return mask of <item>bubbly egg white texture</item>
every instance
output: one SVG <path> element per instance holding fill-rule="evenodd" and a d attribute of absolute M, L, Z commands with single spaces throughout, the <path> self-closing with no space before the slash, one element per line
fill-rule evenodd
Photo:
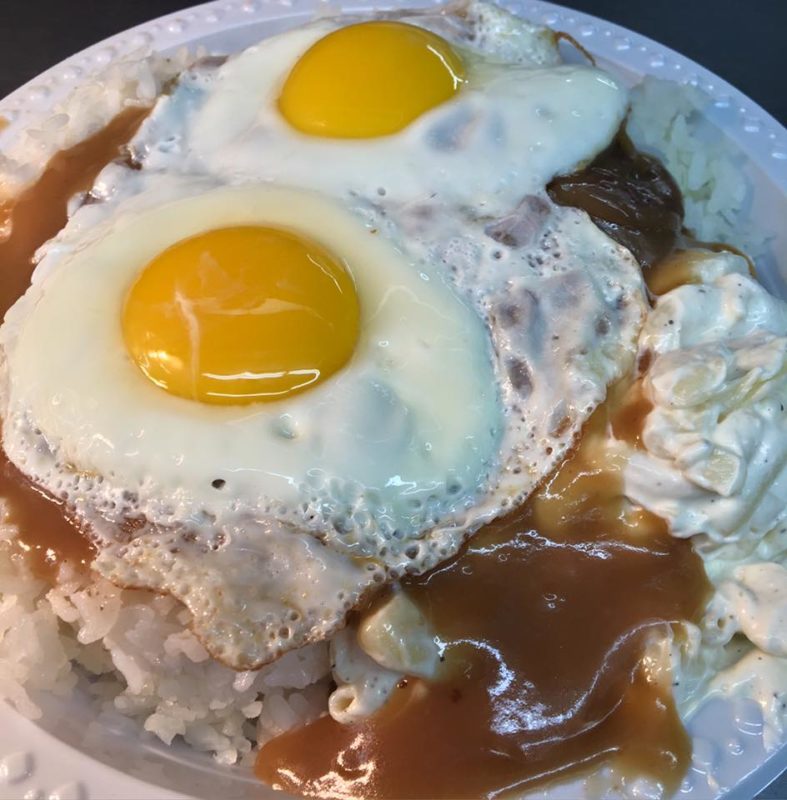
<path fill-rule="evenodd" d="M 278 504 L 290 510 L 312 501 L 311 513 L 331 519 L 339 530 L 344 510 L 373 488 L 363 502 L 375 506 L 379 522 L 410 533 L 431 523 L 430 515 L 444 516 L 458 496 L 472 495 L 483 483 L 499 447 L 502 422 L 488 340 L 481 320 L 436 276 L 414 269 L 384 240 L 368 232 L 354 217 L 318 195 L 260 186 L 222 187 L 147 210 L 114 217 L 91 243 L 43 282 L 40 294 L 15 307 L 8 324 L 25 317 L 8 359 L 11 401 L 53 441 L 61 443 L 57 458 L 108 478 L 137 494 L 136 504 L 159 523 L 170 524 L 199 510 L 223 523 L 242 497 L 255 513 L 271 513 Z M 145 379 L 127 353 L 117 315 L 138 272 L 157 254 L 176 242 L 213 227 L 264 224 L 289 228 L 297 216 L 297 228 L 346 260 L 360 299 L 362 336 L 349 363 L 334 378 L 281 402 L 218 407 L 174 396 Z M 6 448 L 14 450 L 13 436 L 6 432 Z M 452 402 L 457 393 L 465 402 Z"/>
<path fill-rule="evenodd" d="M 9 315 L 2 330 L 4 446 L 13 462 L 47 490 L 67 498 L 92 525 L 100 549 L 94 567 L 115 582 L 171 593 L 192 611 L 194 629 L 213 655 L 240 669 L 260 665 L 287 649 L 333 633 L 368 589 L 407 573 L 419 573 L 450 557 L 473 530 L 520 501 L 558 464 L 611 383 L 631 365 L 645 305 L 641 274 L 631 255 L 599 231 L 583 212 L 553 206 L 542 188 L 556 172 L 568 172 L 607 146 L 625 113 L 625 91 L 595 68 L 561 66 L 553 35 L 482 3 L 458 11 L 411 18 L 447 36 L 465 56 L 470 83 L 399 133 L 372 140 L 322 140 L 294 132 L 277 117 L 272 98 L 287 69 L 310 44 L 343 21 L 322 22 L 270 39 L 218 66 L 207 65 L 183 76 L 131 143 L 142 169 L 110 164 L 91 191 L 96 201 L 76 209 L 64 230 L 44 248 L 31 289 Z M 309 235 L 345 260 L 356 283 L 362 315 L 362 338 L 345 370 L 299 396 L 265 406 L 216 407 L 172 397 L 151 383 L 129 362 L 120 333 L 120 308 L 133 276 L 151 257 L 181 238 L 223 225 L 274 224 Z"/>
<path fill-rule="evenodd" d="M 424 114 L 399 134 L 368 139 L 329 139 L 302 134 L 292 128 L 277 110 L 276 100 L 292 65 L 316 42 L 347 22 L 329 18 L 270 38 L 215 68 L 194 69 L 183 77 L 170 102 L 160 103 L 132 145 L 148 168 L 207 173 L 232 181 L 262 180 L 319 190 L 341 199 L 357 196 L 373 200 L 384 195 L 389 202 L 417 202 L 431 200 L 458 208 L 466 206 L 488 214 L 504 213 L 515 207 L 523 195 L 540 191 L 555 174 L 563 173 L 592 158 L 611 141 L 627 110 L 627 93 L 609 74 L 589 66 L 561 64 L 553 34 L 523 21 L 495 7 L 475 1 L 453 16 L 449 10 L 402 18 L 407 22 L 436 30 L 452 42 L 466 64 L 467 82 L 452 99 Z"/>

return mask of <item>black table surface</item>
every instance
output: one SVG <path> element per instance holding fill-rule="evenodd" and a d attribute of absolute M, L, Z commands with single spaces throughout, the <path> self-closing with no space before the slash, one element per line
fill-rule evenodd
<path fill-rule="evenodd" d="M 651 38 L 688 56 L 739 88 L 783 124 L 787 123 L 787 0 L 620 0 L 570 0 L 566 5 L 614 22 Z M 134 25 L 194 4 L 176 0 L 0 0 L 3 22 L 0 26 L 0 98 L 55 63 L 91 44 Z M 759 796 L 760 800 L 787 800 L 787 780 L 784 776 Z"/>

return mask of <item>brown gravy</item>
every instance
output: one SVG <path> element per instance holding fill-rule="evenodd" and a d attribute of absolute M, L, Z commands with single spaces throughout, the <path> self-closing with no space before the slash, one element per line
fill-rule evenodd
<path fill-rule="evenodd" d="M 681 285 L 702 283 L 702 262 L 719 252 L 726 252 L 743 257 L 748 263 L 749 273 L 756 278 L 754 265 L 750 258 L 733 246 L 722 243 L 710 243 L 697 241 L 685 235 L 681 238 L 680 247 L 647 270 L 644 275 L 648 288 L 653 295 L 662 295 Z"/>
<path fill-rule="evenodd" d="M 0 231 L 7 230 L 7 234 L 0 237 L 0 316 L 4 316 L 7 310 L 27 290 L 33 268 L 33 256 L 38 247 L 58 232 L 67 221 L 67 204 L 71 197 L 90 188 L 101 169 L 120 154 L 120 148 L 131 138 L 146 114 L 148 109 L 133 108 L 123 112 L 98 133 L 68 150 L 58 153 L 51 159 L 39 180 L 10 203 L 0 204 Z M 33 572 L 41 577 L 53 579 L 61 562 L 67 561 L 76 566 L 90 564 L 95 554 L 89 541 L 69 519 L 62 504 L 33 486 L 8 460 L 0 449 L 0 495 L 6 502 L 9 521 L 18 526 L 20 532 L 12 545 L 28 562 Z"/>
<path fill-rule="evenodd" d="M 36 576 L 53 581 L 61 563 L 66 562 L 77 568 L 86 568 L 95 557 L 95 550 L 89 539 L 81 533 L 76 523 L 72 521 L 62 503 L 40 490 L 9 461 L 0 448 L 0 494 L 6 506 L 6 521 L 17 526 L 19 533 L 12 543 L 12 548 L 24 558 Z"/>
<path fill-rule="evenodd" d="M 0 286 L 0 317 L 4 316 L 9 307 L 23 294 L 28 287 L 33 266 L 32 259 L 36 249 L 57 233 L 67 222 L 67 204 L 71 197 L 90 188 L 101 169 L 120 155 L 120 149 L 133 136 L 149 109 L 130 108 L 120 114 L 104 128 L 91 137 L 67 150 L 59 152 L 50 160 L 38 181 L 9 203 L 0 203 L 0 231 L 8 228 L 10 235 L 0 236 L 0 268 L 2 275 Z"/>
<path fill-rule="evenodd" d="M 684 212 L 680 191 L 671 175 L 658 161 L 635 151 L 624 135 L 620 134 L 612 145 L 600 154 L 585 168 L 571 174 L 555 177 L 546 189 L 554 202 L 583 209 L 606 234 L 631 251 L 645 271 L 674 250 L 681 234 Z"/>
<path fill-rule="evenodd" d="M 678 286 L 700 282 L 699 266 L 708 255 L 700 250 L 676 250 L 650 269 L 644 277 L 649 290 L 653 295 L 658 296 L 665 294 Z"/>
<path fill-rule="evenodd" d="M 631 385 L 610 387 L 609 394 L 610 417 L 609 422 L 612 433 L 615 438 L 639 449 L 644 448 L 642 437 L 645 419 L 653 407 L 652 402 L 645 396 L 641 377 Z"/>
<path fill-rule="evenodd" d="M 698 620 L 709 590 L 701 561 L 687 542 L 670 537 L 661 519 L 626 504 L 618 468 L 595 458 L 593 437 L 609 423 L 607 407 L 600 408 L 589 423 L 579 449 L 525 506 L 479 532 L 457 558 L 405 586 L 446 646 L 442 675 L 436 682 L 406 680 L 383 710 L 358 725 L 344 726 L 327 717 L 268 742 L 260 751 L 255 772 L 262 780 L 291 793 L 324 798 L 472 798 L 491 797 L 611 760 L 624 773 L 653 775 L 669 790 L 676 790 L 689 763 L 690 743 L 673 705 L 670 691 L 639 667 L 649 635 L 678 620 Z"/>

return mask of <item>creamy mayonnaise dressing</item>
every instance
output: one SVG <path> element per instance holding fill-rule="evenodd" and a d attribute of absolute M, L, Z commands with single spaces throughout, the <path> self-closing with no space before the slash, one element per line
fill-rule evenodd
<path fill-rule="evenodd" d="M 633 500 L 667 520 L 674 536 L 693 538 L 716 590 L 701 624 L 678 647 L 680 665 L 677 696 L 684 713 L 689 714 L 710 694 L 753 698 L 760 704 L 764 716 L 766 746 L 777 744 L 784 729 L 787 682 L 787 384 L 787 304 L 769 294 L 750 275 L 745 259 L 730 253 L 707 253 L 692 256 L 692 283 L 683 285 L 659 297 L 640 334 L 640 356 L 651 360 L 642 390 L 653 406 L 643 427 L 642 449 L 632 452 L 624 473 L 626 493 Z"/>

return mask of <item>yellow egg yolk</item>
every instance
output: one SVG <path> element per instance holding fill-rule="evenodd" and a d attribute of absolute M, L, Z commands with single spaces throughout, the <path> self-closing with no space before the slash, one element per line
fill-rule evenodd
<path fill-rule="evenodd" d="M 340 369 L 352 355 L 359 335 L 359 305 L 353 281 L 343 263 L 319 244 L 287 231 L 268 227 L 246 226 L 216 229 L 179 242 L 157 256 L 143 269 L 127 295 L 122 320 L 124 339 L 131 358 L 151 381 L 172 394 L 206 403 L 238 404 L 281 399 L 319 383 Z"/>
<path fill-rule="evenodd" d="M 297 62 L 287 78 L 279 98 L 279 110 L 291 125 L 306 134 L 338 138 L 364 138 L 388 135 L 401 130 L 422 114 L 452 97 L 465 79 L 464 66 L 461 59 L 446 41 L 432 32 L 404 23 L 392 21 L 372 21 L 342 28 L 317 41 Z"/>

